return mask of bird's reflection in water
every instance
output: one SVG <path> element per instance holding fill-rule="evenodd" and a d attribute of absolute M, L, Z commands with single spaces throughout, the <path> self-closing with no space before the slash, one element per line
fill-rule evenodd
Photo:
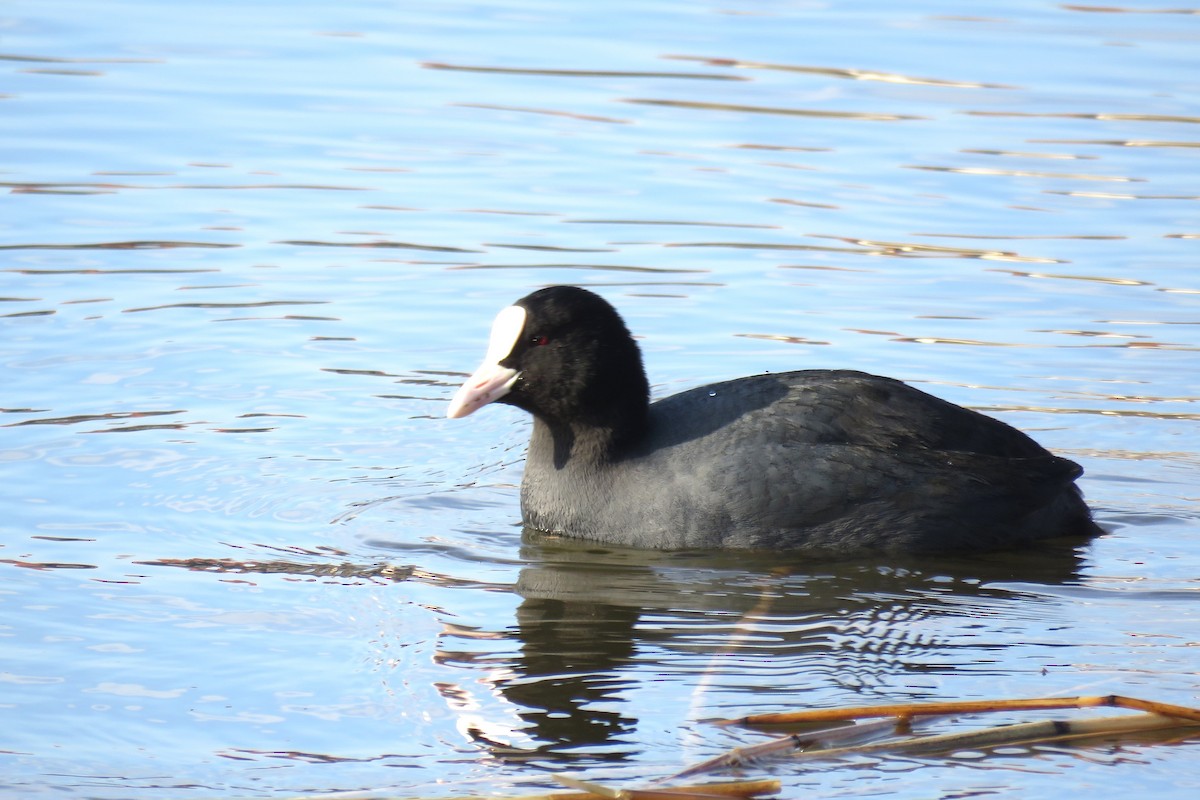
<path fill-rule="evenodd" d="M 792 554 L 736 551 L 666 552 L 618 548 L 530 533 L 523 536 L 516 584 L 486 583 L 418 567 L 357 561 L 344 551 L 266 548 L 279 558 L 167 559 L 138 563 L 217 573 L 258 574 L 352 585 L 423 584 L 449 590 L 519 595 L 514 619 L 488 619 L 481 628 L 457 623 L 455 613 L 444 612 L 434 662 L 468 676 L 454 681 L 443 672 L 432 684 L 454 714 L 460 731 L 499 758 L 525 760 L 613 760 L 641 750 L 631 735 L 643 720 L 731 716 L 804 704 L 861 703 L 934 699 L 915 677 L 967 671 L 1009 678 L 1030 667 L 1003 655 L 1011 645 L 1053 640 L 1062 613 L 1052 593 L 1040 589 L 1078 582 L 1084 542 L 1049 541 L 1021 551 L 963 556 L 821 560 Z M 653 681 L 682 684 L 665 690 L 669 700 L 656 706 L 636 702 Z M 428 559 L 427 548 L 375 540 L 374 547 Z M 412 635 L 400 626 L 386 635 L 407 643 Z M 495 641 L 481 649 L 461 648 L 465 640 Z M 386 616 L 378 621 L 381 631 L 402 624 Z M 705 703 L 705 692 L 720 693 L 719 706 Z"/>
<path fill-rule="evenodd" d="M 800 703 L 806 690 L 844 689 L 865 696 L 853 701 L 879 701 L 890 676 L 967 666 L 979 671 L 1005 644 L 1003 635 L 990 636 L 986 618 L 1037 620 L 1049 612 L 1038 607 L 1045 599 L 998 586 L 1007 581 L 1038 585 L 1060 585 L 1078 580 L 1080 543 L 1059 540 L 1019 552 L 932 559 L 812 560 L 781 553 L 671 552 L 620 549 L 526 532 L 521 553 L 524 563 L 516 588 L 522 599 L 517 611 L 518 651 L 494 687 L 529 728 L 520 733 L 537 743 L 538 756 L 621 757 L 626 734 L 661 710 L 628 703 L 631 690 L 653 676 L 656 662 L 663 677 L 715 684 L 746 695 L 747 706 L 761 705 L 766 694 L 777 693 L 781 704 Z"/>
<path fill-rule="evenodd" d="M 520 707 L 517 714 L 534 728 L 526 734 L 552 748 L 584 748 L 594 753 L 598 747 L 614 744 L 621 734 L 633 728 L 637 719 L 612 707 L 630 681 L 620 678 L 621 669 L 630 663 L 635 649 L 634 628 L 639 617 L 637 608 L 600 602 L 576 601 L 546 597 L 524 599 L 517 612 L 521 654 L 513 670 L 520 678 L 501 688 L 506 699 Z"/>

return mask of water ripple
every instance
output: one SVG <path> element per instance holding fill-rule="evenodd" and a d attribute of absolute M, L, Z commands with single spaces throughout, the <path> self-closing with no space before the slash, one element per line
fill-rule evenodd
<path fill-rule="evenodd" d="M 695 79 L 699 80 L 744 81 L 749 79 L 744 77 L 710 73 L 598 70 L 500 67 L 452 64 L 439 62 L 422 62 L 421 67 L 429 69 L 498 74 L 564 77 L 636 78 Z"/>
<path fill-rule="evenodd" d="M 772 63 L 733 59 L 685 55 L 669 55 L 664 58 L 701 62 L 713 66 L 723 66 L 742 69 L 757 69 L 810 74 L 864 81 L 874 81 L 895 84 L 914 85 L 953 88 L 1013 90 L 1021 87 L 999 84 L 918 77 L 896 73 L 848 68 L 838 68 Z"/>
<path fill-rule="evenodd" d="M 906 114 L 892 114 L 876 112 L 837 111 L 831 110 L 790 108 L 674 99 L 640 98 L 624 98 L 621 102 L 643 105 L 670 107 L 687 109 L 804 117 L 816 119 L 839 119 L 888 122 L 923 120 L 928 118 L 921 116 Z"/>

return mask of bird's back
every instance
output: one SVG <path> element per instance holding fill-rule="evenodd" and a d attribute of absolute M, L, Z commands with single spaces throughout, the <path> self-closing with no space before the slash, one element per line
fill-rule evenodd
<path fill-rule="evenodd" d="M 946 402 L 898 381 L 857 372 L 812 370 L 741 378 L 686 391 L 651 404 L 647 436 L 612 462 L 547 464 L 532 444 L 521 501 L 528 522 L 542 528 L 638 547 L 758 547 L 844 551 L 863 549 L 907 551 L 992 549 L 1046 536 L 1093 531 L 1089 515 L 1072 481 L 1082 472 L 1074 462 L 1053 456 L 1026 435 L 997 420 Z"/>

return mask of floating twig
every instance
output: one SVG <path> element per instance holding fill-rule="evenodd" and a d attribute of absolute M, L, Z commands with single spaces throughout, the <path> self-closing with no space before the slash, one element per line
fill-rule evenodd
<path fill-rule="evenodd" d="M 1088 720 L 1050 720 L 999 726 L 978 730 L 931 736 L 923 736 L 854 746 L 811 750 L 795 754 L 794 759 L 834 758 L 874 753 L 912 755 L 955 751 L 1004 745 L 1023 744 L 1096 736 L 1105 736 L 1135 732 L 1179 728 L 1181 723 L 1179 718 L 1152 714 L 1140 714 L 1135 716 L 1110 716 Z M 1184 725 L 1200 724 L 1189 721 Z"/>
<path fill-rule="evenodd" d="M 544 800 L 728 800 L 732 798 L 748 798 L 779 793 L 782 784 L 777 780 L 758 780 L 689 785 L 655 789 L 615 789 L 557 773 L 555 780 L 579 791 L 566 793 L 553 793 L 544 796 Z"/>
<path fill-rule="evenodd" d="M 735 748 L 721 755 L 694 765 L 665 780 L 678 780 L 725 769 L 747 766 L 767 758 L 787 756 L 797 752 L 813 748 L 832 749 L 835 745 L 847 741 L 896 731 L 897 721 L 892 718 L 877 721 L 792 734 L 755 745 Z"/>
<path fill-rule="evenodd" d="M 1200 722 L 1200 709 L 1117 695 L 1081 697 L 964 701 L 848 707 L 750 715 L 736 719 L 717 720 L 717 725 L 739 725 L 751 727 L 809 722 L 829 722 L 881 717 L 897 717 L 903 719 L 921 716 L 1023 710 L 1080 709 L 1094 707 L 1116 707 Z"/>

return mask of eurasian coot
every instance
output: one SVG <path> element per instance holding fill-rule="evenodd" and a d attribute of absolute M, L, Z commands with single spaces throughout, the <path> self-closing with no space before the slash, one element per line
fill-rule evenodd
<path fill-rule="evenodd" d="M 896 380 L 847 370 L 810 370 L 751 376 L 698 387 L 652 403 L 639 349 L 616 310 L 598 295 L 578 287 L 557 286 L 533 292 L 497 315 L 484 362 L 454 396 L 446 416 L 460 418 L 495 400 L 531 412 L 534 421 L 521 492 L 522 515 L 529 528 L 616 545 L 650 548 L 751 548 L 925 552 L 997 549 L 1048 537 L 1099 533 L 1074 481 L 1083 471 L 1075 462 L 1052 455 L 1023 433 L 995 419 L 944 401 Z"/>

